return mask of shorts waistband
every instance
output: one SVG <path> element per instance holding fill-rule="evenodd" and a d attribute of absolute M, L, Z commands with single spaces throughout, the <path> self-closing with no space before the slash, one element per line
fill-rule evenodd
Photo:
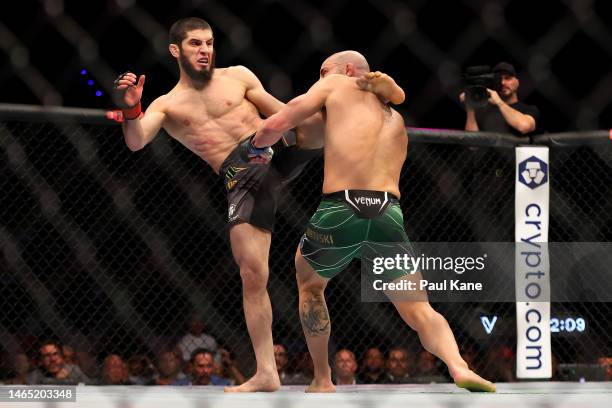
<path fill-rule="evenodd" d="M 344 190 L 325 194 L 323 194 L 323 198 L 345 200 L 349 197 L 353 195 L 359 195 L 361 192 L 365 195 L 379 195 L 383 196 L 386 194 L 389 200 L 399 201 L 399 198 L 393 194 L 388 192 L 372 190 Z"/>
<path fill-rule="evenodd" d="M 323 195 L 323 199 L 334 199 L 346 203 L 359 218 L 373 218 L 382 215 L 390 205 L 395 205 L 399 203 L 398 198 L 394 195 L 388 192 L 368 190 L 345 190 Z"/>

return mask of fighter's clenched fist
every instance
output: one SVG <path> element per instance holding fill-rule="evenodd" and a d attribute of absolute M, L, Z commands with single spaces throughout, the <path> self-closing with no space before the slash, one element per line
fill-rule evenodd
<path fill-rule="evenodd" d="M 141 75 L 138 78 L 134 73 L 127 71 L 117 77 L 117 78 L 114 82 L 114 96 L 115 102 L 123 111 L 125 119 L 129 119 L 130 120 L 138 118 L 141 114 L 141 101 L 145 79 L 145 75 Z"/>

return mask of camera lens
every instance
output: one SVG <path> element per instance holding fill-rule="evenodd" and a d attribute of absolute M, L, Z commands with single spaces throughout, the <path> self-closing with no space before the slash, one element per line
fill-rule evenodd
<path fill-rule="evenodd" d="M 483 86 L 471 86 L 466 89 L 466 104 L 472 108 L 480 108 L 484 107 L 488 104 L 488 100 L 489 96 L 487 89 Z"/>

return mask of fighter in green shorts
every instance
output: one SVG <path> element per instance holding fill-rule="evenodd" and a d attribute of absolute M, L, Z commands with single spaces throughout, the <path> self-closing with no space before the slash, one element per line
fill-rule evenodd
<path fill-rule="evenodd" d="M 325 194 L 316 212 L 311 218 L 300 243 L 301 254 L 318 274 L 327 279 L 332 278 L 340 272 L 355 258 L 361 258 L 362 250 L 365 244 L 374 245 L 378 243 L 408 243 L 408 238 L 404 230 L 403 215 L 397 197 L 390 193 L 364 190 L 346 190 L 340 192 Z M 400 271 L 391 276 L 385 277 L 393 280 L 403 275 Z"/>
<path fill-rule="evenodd" d="M 264 122 L 256 134 L 252 144 L 257 148 L 274 144 L 286 130 L 315 113 L 322 112 L 325 121 L 323 201 L 311 219 L 295 258 L 299 296 L 300 318 L 314 367 L 314 379 L 306 392 L 333 392 L 335 387 L 331 380 L 331 371 L 328 360 L 328 345 L 331 329 L 331 323 L 325 300 L 324 291 L 330 278 L 337 274 L 355 257 L 366 258 L 363 251 L 368 246 L 376 246 L 375 251 L 381 250 L 385 244 L 398 243 L 398 247 L 409 249 L 408 239 L 404 231 L 402 214 L 396 198 L 400 196 L 399 181 L 402 167 L 406 158 L 408 142 L 403 117 L 369 91 L 371 87 L 386 87 L 393 92 L 377 92 L 377 94 L 391 95 L 390 102 L 403 102 L 404 92 L 392 81 L 381 81 L 385 76 L 379 73 L 366 74 L 370 69 L 362 54 L 352 51 L 344 51 L 331 56 L 321 65 L 320 78 L 306 93 L 294 99 Z M 474 391 L 495 391 L 494 385 L 471 371 L 461 356 L 452 332 L 444 317 L 435 311 L 427 301 L 411 301 L 388 295 L 405 322 L 418 333 L 422 346 L 445 362 L 453 379 L 458 386 Z M 407 271 L 398 270 L 386 279 L 396 279 Z M 361 75 L 370 76 L 368 82 L 360 80 Z"/>

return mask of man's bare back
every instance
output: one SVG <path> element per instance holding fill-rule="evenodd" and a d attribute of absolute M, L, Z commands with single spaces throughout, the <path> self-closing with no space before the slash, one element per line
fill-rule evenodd
<path fill-rule="evenodd" d="M 258 131 L 255 139 L 256 145 L 266 145 L 274 142 L 282 131 L 316 112 L 323 110 L 325 118 L 325 151 L 323 193 L 329 193 L 343 190 L 361 190 L 386 191 L 399 197 L 399 178 L 402 166 L 407 154 L 407 141 L 403 118 L 398 113 L 381 102 L 379 98 L 358 84 L 362 78 L 327 72 L 322 68 L 322 78 L 310 88 L 308 92 L 289 102 L 283 110 L 266 120 Z M 380 84 L 388 88 L 397 86 L 391 79 L 381 77 Z"/>
<path fill-rule="evenodd" d="M 399 176 L 406 157 L 408 143 L 403 119 L 397 112 L 385 105 L 374 95 L 359 88 L 355 78 L 339 75 L 330 75 L 324 79 L 333 89 L 329 94 L 325 102 L 326 118 L 324 176 L 323 193 L 329 193 L 346 189 L 361 190 L 387 191 L 399 197 Z"/>

